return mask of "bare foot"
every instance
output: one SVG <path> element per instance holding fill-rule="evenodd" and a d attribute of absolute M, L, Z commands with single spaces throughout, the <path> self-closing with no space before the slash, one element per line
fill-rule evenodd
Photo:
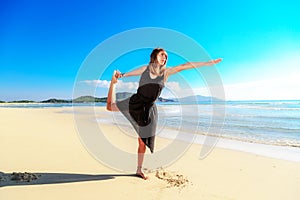
<path fill-rule="evenodd" d="M 117 75 L 118 77 L 116 70 L 115 72 L 114 70 L 113 75 L 111 80 L 113 84 L 114 82 L 114 84 L 117 83 Z"/>
<path fill-rule="evenodd" d="M 142 172 L 136 172 L 136 176 L 137 176 L 145 180 L 146 180 L 150 177 L 144 175 L 144 173 Z"/>

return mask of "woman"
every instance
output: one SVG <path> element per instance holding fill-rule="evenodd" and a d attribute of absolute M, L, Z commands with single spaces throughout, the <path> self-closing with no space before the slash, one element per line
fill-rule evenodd
<path fill-rule="evenodd" d="M 184 70 L 205 66 L 210 66 L 219 63 L 221 59 L 212 60 L 207 62 L 190 62 L 166 69 L 166 64 L 168 56 L 165 50 L 161 48 L 155 48 L 150 55 L 150 62 L 147 66 L 143 66 L 135 70 L 125 73 L 114 71 L 108 92 L 107 103 L 107 110 L 112 111 L 121 111 L 125 117 L 129 120 L 139 136 L 138 141 L 138 162 L 136 175 L 144 179 L 148 178 L 142 173 L 142 166 L 144 158 L 144 154 L 147 146 L 153 154 L 155 134 L 157 123 L 157 109 L 155 103 L 156 100 L 159 96 L 169 76 Z M 131 97 L 121 101 L 116 102 L 115 93 L 114 88 L 118 78 L 130 77 L 128 76 L 141 76 L 139 83 L 139 87 L 136 94 L 132 95 Z"/>

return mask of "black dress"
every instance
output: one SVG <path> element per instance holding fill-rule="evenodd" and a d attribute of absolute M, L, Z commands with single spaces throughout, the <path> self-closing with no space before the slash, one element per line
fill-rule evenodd
<path fill-rule="evenodd" d="M 142 74 L 139 83 L 139 87 L 136 94 L 133 94 L 131 97 L 121 101 L 117 101 L 116 104 L 119 109 L 123 114 L 130 122 L 147 147 L 150 149 L 151 153 L 153 153 L 154 147 L 155 135 L 157 124 L 158 117 L 157 110 L 155 103 L 156 100 L 159 96 L 164 86 L 164 76 L 159 76 L 153 80 L 150 76 L 150 71 L 148 66 Z"/>

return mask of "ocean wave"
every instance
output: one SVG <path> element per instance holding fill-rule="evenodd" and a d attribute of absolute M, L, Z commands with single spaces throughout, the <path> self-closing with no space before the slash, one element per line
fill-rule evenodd
<path fill-rule="evenodd" d="M 221 134 L 215 134 L 211 133 L 209 134 L 197 133 L 200 134 L 207 135 L 222 138 L 227 139 L 234 140 L 251 143 L 255 143 L 262 144 L 280 146 L 295 147 L 300 148 L 300 142 L 299 140 L 295 140 L 281 139 L 282 140 L 274 139 L 266 139 L 254 137 L 245 137 L 229 135 Z"/>
<path fill-rule="evenodd" d="M 274 106 L 266 106 L 250 105 L 226 105 L 226 109 L 235 108 L 245 109 L 249 109 L 266 110 L 279 110 L 277 111 L 284 110 L 289 110 L 296 111 L 300 110 L 300 106 L 297 104 L 298 105 L 290 106 L 280 106 L 282 107 Z"/>

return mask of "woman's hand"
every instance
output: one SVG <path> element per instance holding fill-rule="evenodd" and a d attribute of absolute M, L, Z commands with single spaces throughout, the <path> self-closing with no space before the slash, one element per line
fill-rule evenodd
<path fill-rule="evenodd" d="M 207 66 L 211 66 L 212 65 L 217 64 L 222 61 L 222 58 L 217 58 L 219 59 L 212 60 L 207 62 Z"/>

